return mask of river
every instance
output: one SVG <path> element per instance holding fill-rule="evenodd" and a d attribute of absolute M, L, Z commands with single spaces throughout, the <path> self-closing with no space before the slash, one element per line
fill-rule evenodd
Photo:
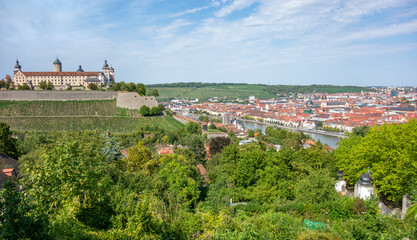
<path fill-rule="evenodd" d="M 304 133 L 307 134 L 310 136 L 316 141 L 320 140 L 321 143 L 326 144 L 333 148 L 337 148 L 339 140 L 341 139 L 339 137 L 324 135 L 316 133 Z M 268 127 L 265 123 L 257 122 L 245 121 L 243 118 L 242 121 L 244 124 L 245 128 L 249 129 L 253 129 L 253 130 L 257 129 L 261 129 L 264 134 L 267 127 Z M 276 127 L 274 126 L 274 128 L 278 128 Z"/>

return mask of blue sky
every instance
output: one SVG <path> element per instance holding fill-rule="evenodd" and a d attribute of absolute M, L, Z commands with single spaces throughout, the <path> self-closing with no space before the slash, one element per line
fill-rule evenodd
<path fill-rule="evenodd" d="M 369 86 L 374 85 L 403 86 L 417 86 L 417 0 L 193 0 L 156 0 L 122 1 L 105 0 L 95 1 L 22 0 L 14 1 L 0 0 L 0 78 L 12 73 L 17 55 L 24 71 L 51 71 L 56 55 L 62 61 L 64 71 L 75 71 L 81 63 L 85 71 L 95 71 L 100 70 L 105 59 L 114 67 L 117 81 L 141 82 L 145 84 L 179 82 L 235 82 L 273 84 L 321 84 Z"/>

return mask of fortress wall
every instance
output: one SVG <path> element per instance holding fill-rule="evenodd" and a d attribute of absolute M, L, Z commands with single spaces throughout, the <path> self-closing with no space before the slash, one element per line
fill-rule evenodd
<path fill-rule="evenodd" d="M 140 96 L 138 93 L 134 92 L 118 92 L 117 95 L 116 102 L 116 106 L 131 109 L 139 109 L 144 105 L 145 105 L 151 108 L 156 106 L 157 108 L 158 104 L 155 97 L 153 96 Z"/>
<path fill-rule="evenodd" d="M 74 100 L 107 100 L 116 98 L 116 92 L 108 91 L 104 92 L 100 91 L 0 91 L 0 100 L 28 101 L 32 101 L 53 100 L 57 101 Z"/>
<path fill-rule="evenodd" d="M 154 96 L 140 96 L 137 92 L 133 92 L 93 91 L 0 91 L 0 100 L 27 101 L 47 101 L 45 100 L 54 101 L 81 100 L 107 100 L 116 99 L 116 106 L 119 107 L 131 109 L 140 109 L 144 104 L 150 108 L 159 106 Z"/>

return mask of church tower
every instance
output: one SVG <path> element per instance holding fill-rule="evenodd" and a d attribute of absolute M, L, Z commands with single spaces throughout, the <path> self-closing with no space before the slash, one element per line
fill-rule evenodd
<path fill-rule="evenodd" d="M 16 65 L 14 67 L 14 75 L 17 71 L 21 71 L 21 65 L 19 63 L 18 58 L 16 61 Z"/>
<path fill-rule="evenodd" d="M 53 62 L 53 71 L 56 72 L 62 72 L 62 65 L 58 58 Z"/>
<path fill-rule="evenodd" d="M 327 94 L 326 93 L 322 95 L 321 100 L 321 106 L 319 107 L 323 108 L 327 108 Z"/>

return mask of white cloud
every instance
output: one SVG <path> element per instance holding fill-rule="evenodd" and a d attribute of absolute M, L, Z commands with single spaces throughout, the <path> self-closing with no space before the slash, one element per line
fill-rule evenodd
<path fill-rule="evenodd" d="M 417 20 L 412 20 L 414 21 L 404 23 L 394 24 L 389 26 L 372 29 L 369 29 L 364 31 L 354 32 L 342 39 L 344 41 L 349 41 L 362 40 L 373 39 L 384 38 L 417 32 Z"/>
<path fill-rule="evenodd" d="M 234 0 L 232 3 L 222 8 L 216 13 L 214 14 L 218 17 L 223 17 L 228 15 L 237 10 L 241 10 L 250 6 L 259 0 Z"/>

